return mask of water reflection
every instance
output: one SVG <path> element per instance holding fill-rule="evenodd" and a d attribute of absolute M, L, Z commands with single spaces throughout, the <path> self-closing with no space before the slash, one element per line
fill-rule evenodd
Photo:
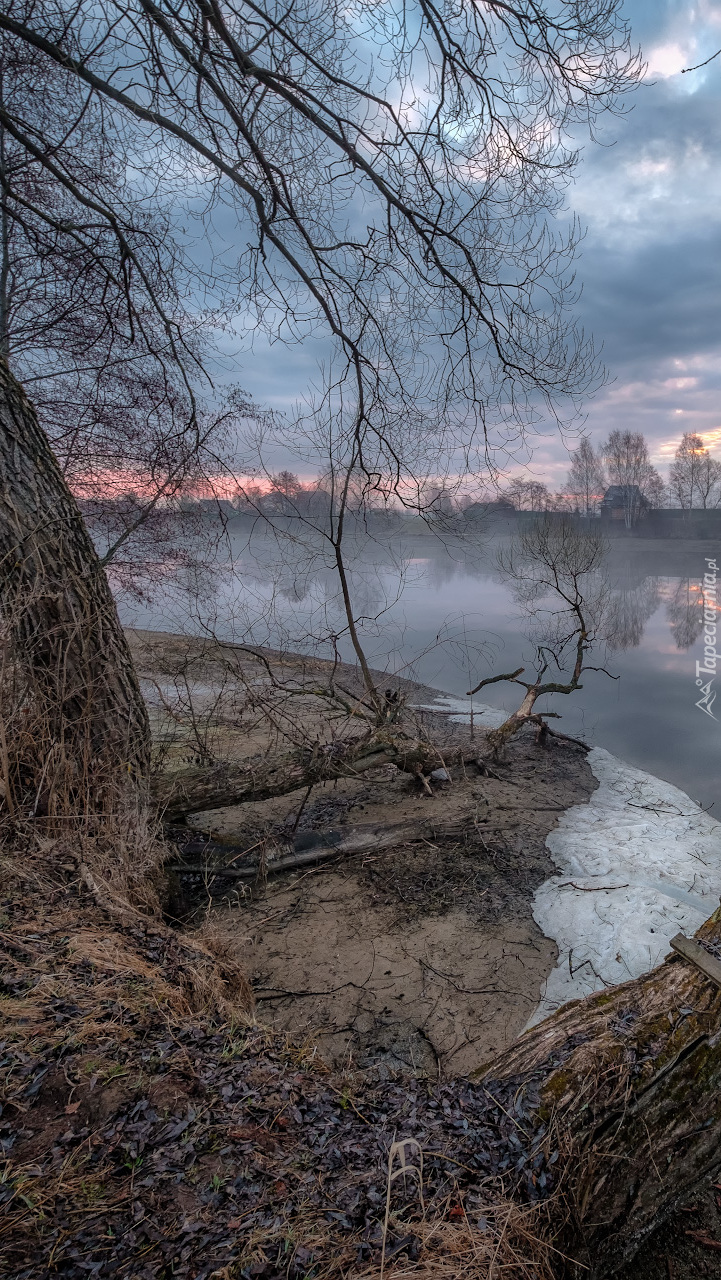
<path fill-rule="evenodd" d="M 617 585 L 611 589 L 609 605 L 609 626 L 608 645 L 613 650 L 623 650 L 640 646 L 643 637 L 645 625 L 657 610 L 661 601 L 661 580 L 657 577 L 648 577 L 634 584 Z"/>
<path fill-rule="evenodd" d="M 714 555 L 714 547 L 675 542 L 638 543 L 619 539 L 608 555 L 607 665 L 619 681 L 589 672 L 579 693 L 552 703 L 563 718 L 563 731 L 592 740 L 632 763 L 681 786 L 696 800 L 711 804 L 715 794 L 720 725 L 696 709 L 694 658 L 701 656 L 703 614 L 699 591 L 706 555 Z M 370 663 L 379 670 L 394 670 L 460 697 L 484 676 L 533 662 L 533 653 L 511 593 L 496 572 L 497 543 L 454 543 L 422 534 L 412 537 L 360 538 L 350 562 L 351 589 Z M 229 564 L 191 609 L 182 593 L 166 591 L 150 604 L 122 607 L 124 622 L 162 630 L 211 629 L 225 638 L 328 656 L 334 652 L 352 661 L 336 574 L 327 543 L 304 544 L 288 539 L 237 536 Z M 485 701 L 510 711 L 515 691 L 499 685 L 484 690 Z"/>
<path fill-rule="evenodd" d="M 228 633 L 241 627 L 244 639 L 276 644 L 283 648 L 308 636 L 322 637 L 316 615 L 322 614 L 334 636 L 343 630 L 342 600 L 333 558 L 325 541 L 263 535 L 243 540 L 237 535 L 226 573 L 221 569 L 209 583 L 188 582 L 175 590 L 176 605 L 184 597 L 189 621 L 203 610 L 212 612 L 217 626 Z M 515 609 L 495 563 L 500 543 L 443 542 L 428 535 L 422 538 L 367 539 L 349 553 L 348 574 L 356 612 L 366 633 L 380 636 L 399 624 L 404 595 L 445 602 L 454 595 L 455 609 L 441 620 L 457 644 L 457 631 L 450 624 L 473 615 L 477 622 L 484 614 L 495 632 L 499 620 L 491 598 L 502 593 L 507 624 L 513 621 Z M 698 639 L 704 626 L 700 576 L 665 574 L 649 570 L 648 557 L 635 557 L 633 544 L 625 543 L 621 554 L 612 545 L 604 574 L 607 599 L 604 638 L 610 651 L 621 652 L 642 646 L 645 628 L 665 601 L 665 616 L 677 650 L 688 650 Z M 134 611 L 139 625 L 164 612 L 161 600 L 157 605 Z"/>
<path fill-rule="evenodd" d="M 701 579 L 687 577 L 678 581 L 671 589 L 672 593 L 665 608 L 677 649 L 688 650 L 699 637 L 703 628 L 703 601 L 701 589 Z"/>

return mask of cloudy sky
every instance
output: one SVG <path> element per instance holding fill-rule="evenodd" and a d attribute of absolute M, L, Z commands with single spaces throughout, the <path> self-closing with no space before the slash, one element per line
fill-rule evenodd
<path fill-rule="evenodd" d="M 613 426 L 643 431 L 649 440 L 655 462 L 664 473 L 683 431 L 698 431 L 718 457 L 721 453 L 721 57 L 689 75 L 681 70 L 702 61 L 721 47 L 721 0 L 626 0 L 625 11 L 649 68 L 624 117 L 609 118 L 600 132 L 601 145 L 588 143 L 567 203 L 587 229 L 577 271 L 584 290 L 578 309 L 584 326 L 601 343 L 610 381 L 588 406 L 586 429 L 597 444 Z M 319 352 L 311 343 L 301 348 L 258 350 L 243 363 L 241 381 L 260 402 L 285 410 L 304 391 Z M 561 487 L 568 467 L 568 455 L 556 432 L 549 432 L 534 449 L 533 475 Z"/>
<path fill-rule="evenodd" d="M 603 343 L 605 360 L 613 381 L 589 407 L 588 428 L 595 441 L 614 426 L 643 431 L 652 444 L 654 458 L 663 470 L 684 431 L 696 431 L 721 456 L 721 70 L 721 57 L 690 75 L 680 71 L 705 59 L 721 47 L 721 3 L 710 0 L 627 0 L 626 11 L 649 66 L 646 79 L 625 119 L 608 121 L 602 138 L 614 145 L 588 148 L 569 200 L 589 228 L 579 268 L 585 291 L 580 305 L 584 323 Z M 564 465 L 556 449 L 543 450 L 547 467 Z"/>

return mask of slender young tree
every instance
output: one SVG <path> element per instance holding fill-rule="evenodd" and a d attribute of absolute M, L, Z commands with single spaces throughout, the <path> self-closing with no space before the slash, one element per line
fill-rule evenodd
<path fill-rule="evenodd" d="M 703 509 L 716 508 L 721 504 L 721 461 L 712 457 L 706 449 L 702 456 L 697 478 L 696 489 L 699 499 L 699 504 Z"/>
<path fill-rule="evenodd" d="M 683 509 L 716 507 L 721 499 L 721 463 L 710 455 L 700 436 L 695 433 L 684 433 L 670 469 L 669 480 L 669 488 L 673 499 Z"/>
<path fill-rule="evenodd" d="M 499 728 L 487 732 L 486 740 L 495 759 L 501 757 L 510 739 L 528 722 L 537 726 L 537 740 L 542 742 L 550 731 L 545 720 L 559 716 L 555 711 L 537 712 L 536 702 L 545 695 L 570 694 L 582 688 L 583 672 L 602 671 L 608 675 L 604 668 L 589 665 L 590 653 L 605 644 L 608 618 L 609 593 L 604 568 L 605 545 L 599 529 L 581 530 L 571 518 L 552 519 L 546 515 L 539 518 L 498 552 L 498 567 L 521 607 L 536 651 L 534 678 L 522 679 L 524 668 L 483 679 L 469 693 L 470 697 L 488 685 L 500 682 L 517 684 L 526 690 L 520 705 Z"/>
<path fill-rule="evenodd" d="M 571 465 L 567 480 L 567 492 L 575 501 L 585 515 L 595 515 L 606 487 L 606 480 L 602 458 L 598 457 L 589 438 L 583 437 L 579 446 L 571 455 Z"/>

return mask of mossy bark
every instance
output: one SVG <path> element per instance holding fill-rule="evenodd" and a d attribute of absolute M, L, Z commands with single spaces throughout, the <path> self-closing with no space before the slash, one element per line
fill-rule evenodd
<path fill-rule="evenodd" d="M 524 1035 L 486 1071 L 494 1078 L 531 1077 L 540 1082 L 540 1118 L 551 1128 L 565 1168 L 558 1200 L 551 1210 L 556 1232 L 555 1245 L 572 1260 L 559 1265 L 560 1272 L 576 1279 L 600 1280 L 615 1273 L 679 1202 L 684 1202 L 707 1174 L 721 1167 L 721 989 L 689 961 L 674 955 L 642 978 L 568 1005 Z M 709 952 L 721 955 L 721 911 L 717 911 L 695 936 Z"/>
<path fill-rule="evenodd" d="M 35 794 L 35 812 L 102 813 L 148 773 L 150 753 L 150 736 L 147 712 L 110 588 L 78 508 L 32 406 L 4 362 L 0 359 L 0 604 L 12 665 L 25 682 L 24 705 L 27 727 L 23 764 L 24 781 Z M 12 750 L 16 725 L 8 729 L 8 750 Z"/>

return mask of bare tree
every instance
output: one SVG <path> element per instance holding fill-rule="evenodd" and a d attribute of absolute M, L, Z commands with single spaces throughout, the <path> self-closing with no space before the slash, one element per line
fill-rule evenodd
<path fill-rule="evenodd" d="M 202 394 L 211 390 L 202 368 L 210 363 L 210 318 L 199 312 L 197 294 L 203 278 L 176 246 L 177 230 L 152 185 L 134 180 L 133 137 L 117 129 L 101 102 L 85 91 L 76 76 L 3 32 L 0 53 L 0 348 L 15 375 L 29 391 L 72 491 L 82 500 L 83 513 L 104 556 L 127 586 L 147 561 L 170 560 L 182 539 L 176 516 L 178 496 L 208 483 L 229 467 L 233 424 L 251 407 L 238 398 L 221 408 L 205 409 Z M 195 316 L 187 306 L 192 291 Z"/>
<path fill-rule="evenodd" d="M 718 459 L 714 458 L 705 450 L 701 460 L 696 488 L 700 502 L 700 506 L 704 509 L 711 508 L 717 508 L 721 503 L 721 463 Z"/>
<path fill-rule="evenodd" d="M 568 475 L 566 488 L 568 493 L 576 502 L 584 515 L 596 515 L 600 501 L 606 488 L 606 481 L 602 458 L 597 455 L 589 438 L 583 437 L 579 446 L 571 455 L 571 465 Z"/>
<path fill-rule="evenodd" d="M 271 337 L 295 340 L 320 323 L 334 344 L 323 393 L 313 410 L 329 423 L 333 480 L 327 540 L 343 596 L 349 633 L 377 716 L 384 714 L 359 638 L 343 547 L 356 482 L 365 500 L 381 491 L 402 493 L 421 460 L 448 458 L 460 447 L 466 466 L 517 446 L 541 411 L 556 416 L 597 378 L 596 355 L 570 322 L 575 231 L 564 241 L 550 231 L 545 216 L 557 208 L 576 159 L 570 131 L 615 108 L 640 71 L 617 0 L 585 0 L 562 12 L 497 3 L 442 14 L 423 0 L 416 12 L 399 5 L 351 14 L 341 5 L 265 10 L 246 0 L 102 3 L 81 0 L 70 12 L 59 0 L 3 0 L 0 27 L 12 57 L 30 56 L 48 78 L 58 75 L 82 119 L 95 120 L 133 163 L 115 173 L 109 146 L 79 174 L 65 136 L 22 94 L 0 104 L 0 123 L 23 159 L 55 181 L 60 235 L 76 235 L 126 313 L 137 351 L 158 331 L 177 362 L 191 405 L 193 344 L 167 291 L 169 244 L 183 261 L 183 220 L 208 232 L 208 275 L 225 308 L 242 306 Z M 123 204 L 124 183 L 131 172 L 154 211 L 178 210 L 173 236 L 151 237 L 134 203 Z M 235 263 L 210 247 L 214 211 L 222 205 L 246 248 Z M 385 50 L 367 68 L 367 47 Z M 53 216 L 37 201 L 36 219 Z"/>
<path fill-rule="evenodd" d="M 650 508 L 660 508 L 668 501 L 668 493 L 667 486 L 662 477 L 657 470 L 653 469 L 651 473 L 647 478 L 644 485 L 643 492 L 645 498 Z"/>
<path fill-rule="evenodd" d="M 669 488 L 673 499 L 684 509 L 717 507 L 721 501 L 721 462 L 711 457 L 700 436 L 695 433 L 684 433 L 681 442 L 676 451 L 669 475 Z"/>
<path fill-rule="evenodd" d="M 582 530 L 570 519 L 551 519 L 547 517 L 540 519 L 513 540 L 509 549 L 498 553 L 499 570 L 512 587 L 516 599 L 529 622 L 536 653 L 534 679 L 522 680 L 523 668 L 484 679 L 469 693 L 469 697 L 492 683 L 505 682 L 518 684 L 526 691 L 521 704 L 500 727 L 487 733 L 487 741 L 496 760 L 501 756 L 509 740 L 527 723 L 536 724 L 540 741 L 550 732 L 545 720 L 557 717 L 558 713 L 549 711 L 537 712 L 534 706 L 540 697 L 552 694 L 571 694 L 582 687 L 581 678 L 584 671 L 606 670 L 588 665 L 588 654 L 602 641 L 608 594 L 605 577 L 601 572 L 606 546 L 599 532 Z M 548 670 L 556 670 L 558 679 L 548 678 Z"/>
<path fill-rule="evenodd" d="M 519 478 L 515 478 L 502 490 L 500 496 L 512 503 L 516 510 L 525 510 L 533 512 L 542 512 L 548 510 L 552 500 L 547 486 L 541 482 Z"/>
<path fill-rule="evenodd" d="M 652 505 L 658 505 L 658 497 L 663 488 L 663 481 L 650 461 L 647 442 L 642 434 L 617 429 L 611 432 L 608 439 L 602 446 L 602 453 L 610 482 L 623 489 L 625 522 L 628 528 L 635 522 L 639 513 L 639 498 L 643 497 Z"/>
<path fill-rule="evenodd" d="M 233 209 L 250 245 L 240 264 L 240 283 L 261 327 L 292 337 L 320 319 L 335 339 L 334 388 L 355 413 L 357 465 L 372 475 L 379 469 L 378 435 L 389 436 L 401 415 L 424 404 L 435 414 L 437 431 L 461 432 L 467 453 L 517 441 L 542 406 L 555 415 L 560 400 L 586 389 L 595 375 L 594 354 L 568 323 L 570 242 L 554 240 L 542 218 L 556 206 L 577 154 L 567 142 L 569 128 L 615 107 L 640 70 L 615 0 L 586 0 L 564 15 L 497 2 L 443 17 L 432 8 L 368 10 L 352 19 L 342 6 L 266 11 L 238 0 L 223 7 L 209 0 L 172 4 L 77 5 L 71 17 L 54 1 L 7 0 L 0 26 L 43 56 L 74 73 L 95 100 L 144 133 L 151 173 L 181 174 L 176 197 L 194 173 L 193 199 L 209 212 L 220 200 Z M 385 49 L 369 73 L 360 49 L 368 44 Z M 353 209 L 361 196 L 366 202 L 362 228 L 356 227 Z M 229 281 L 237 298 L 238 275 Z"/>

